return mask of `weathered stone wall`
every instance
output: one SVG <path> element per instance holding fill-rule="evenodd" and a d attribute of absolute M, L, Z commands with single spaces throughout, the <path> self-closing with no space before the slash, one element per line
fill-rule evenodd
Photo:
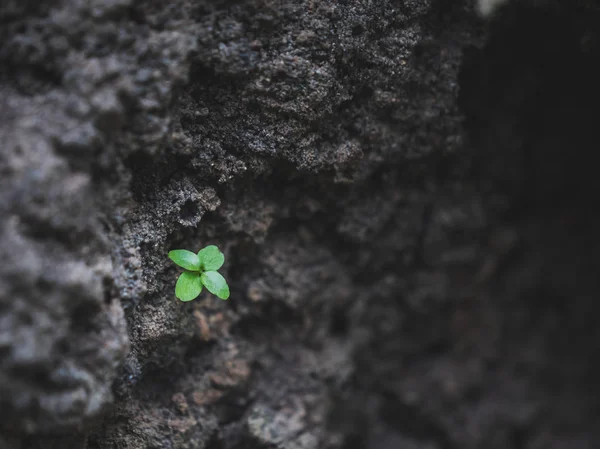
<path fill-rule="evenodd" d="M 593 209 L 599 188 L 592 157 L 597 146 L 595 111 L 600 99 L 598 12 L 592 2 L 504 2 L 484 23 L 469 0 L 331 1 L 52 0 L 43 2 L 7 0 L 0 7 L 0 449 L 284 448 L 585 449 L 600 445 L 596 422 L 598 333 L 595 326 L 599 237 Z M 165 256 L 171 248 L 197 249 L 216 243 L 227 255 L 223 271 L 233 290 L 227 303 L 207 295 L 184 305 L 172 295 L 178 270 Z"/>

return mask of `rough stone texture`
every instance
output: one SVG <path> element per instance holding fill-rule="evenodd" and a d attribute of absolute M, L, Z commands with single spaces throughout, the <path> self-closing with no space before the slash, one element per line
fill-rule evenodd
<path fill-rule="evenodd" d="M 597 146 L 595 111 L 600 101 L 598 11 L 593 1 L 504 2 L 487 24 L 480 21 L 469 0 L 329 1 L 52 0 L 6 1 L 0 10 L 0 449 L 240 449 L 408 449 L 585 449 L 599 447 L 597 366 L 600 336 L 595 323 L 600 241 L 594 210 L 599 184 L 591 158 Z M 205 294 L 191 303 L 177 302 L 172 294 L 178 270 L 165 256 L 172 248 L 198 248 L 215 243 L 226 253 L 224 272 L 233 292 L 227 303 Z"/>
<path fill-rule="evenodd" d="M 54 32 L 49 23 L 60 24 L 61 10 L 21 11 L 9 2 L 8 11 L 3 10 L 0 37 L 1 82 L 0 87 L 0 133 L 2 145 L 0 160 L 0 383 L 1 433 L 25 435 L 79 429 L 89 421 L 97 418 L 111 401 L 111 385 L 128 348 L 128 340 L 123 310 L 109 288 L 113 268 L 109 254 L 110 243 L 100 221 L 103 207 L 102 182 L 96 181 L 91 166 L 102 135 L 86 117 L 95 117 L 98 126 L 113 113 L 111 95 L 101 90 L 89 98 L 96 86 L 78 75 L 94 62 L 70 53 L 66 37 Z M 64 75 L 80 79 L 83 91 L 61 89 L 59 79 L 65 66 L 70 68 Z M 18 12 L 36 13 L 40 16 L 21 16 Z"/>

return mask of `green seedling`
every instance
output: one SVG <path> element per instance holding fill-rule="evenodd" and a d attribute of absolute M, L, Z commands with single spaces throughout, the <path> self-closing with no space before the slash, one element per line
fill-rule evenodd
<path fill-rule="evenodd" d="M 224 264 L 224 254 L 214 245 L 209 245 L 201 250 L 196 254 L 187 250 L 173 250 L 168 253 L 169 258 L 179 266 L 186 270 L 178 278 L 175 289 L 175 294 L 178 299 L 185 302 L 190 301 L 198 297 L 202 291 L 204 287 L 219 298 L 226 300 L 229 298 L 230 294 L 229 286 L 223 276 L 217 270 Z"/>

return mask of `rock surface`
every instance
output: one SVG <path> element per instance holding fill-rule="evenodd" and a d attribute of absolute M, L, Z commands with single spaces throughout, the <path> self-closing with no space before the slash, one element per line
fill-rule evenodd
<path fill-rule="evenodd" d="M 337 1 L 46 0 L 4 1 L 0 7 L 0 449 L 266 449 L 407 449 L 584 449 L 600 447 L 596 358 L 600 351 L 600 332 L 595 324 L 600 242 L 594 210 L 600 186 L 592 159 L 598 143 L 595 109 L 599 103 L 600 13 L 592 1 L 504 2 L 485 23 L 467 0 Z M 176 301 L 173 292 L 178 270 L 165 256 L 171 248 L 198 249 L 216 243 L 227 255 L 223 271 L 233 291 L 227 303 L 205 294 L 189 304 Z"/>

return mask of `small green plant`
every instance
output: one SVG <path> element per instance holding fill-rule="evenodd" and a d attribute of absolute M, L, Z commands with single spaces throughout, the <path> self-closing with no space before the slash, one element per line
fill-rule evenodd
<path fill-rule="evenodd" d="M 187 250 L 173 250 L 168 253 L 169 258 L 179 266 L 186 270 L 178 278 L 175 289 L 175 294 L 178 299 L 185 302 L 193 300 L 199 296 L 204 286 L 212 293 L 223 300 L 227 300 L 230 295 L 229 287 L 223 276 L 217 270 L 224 264 L 224 254 L 214 245 L 209 245 L 201 250 L 196 254 Z"/>

